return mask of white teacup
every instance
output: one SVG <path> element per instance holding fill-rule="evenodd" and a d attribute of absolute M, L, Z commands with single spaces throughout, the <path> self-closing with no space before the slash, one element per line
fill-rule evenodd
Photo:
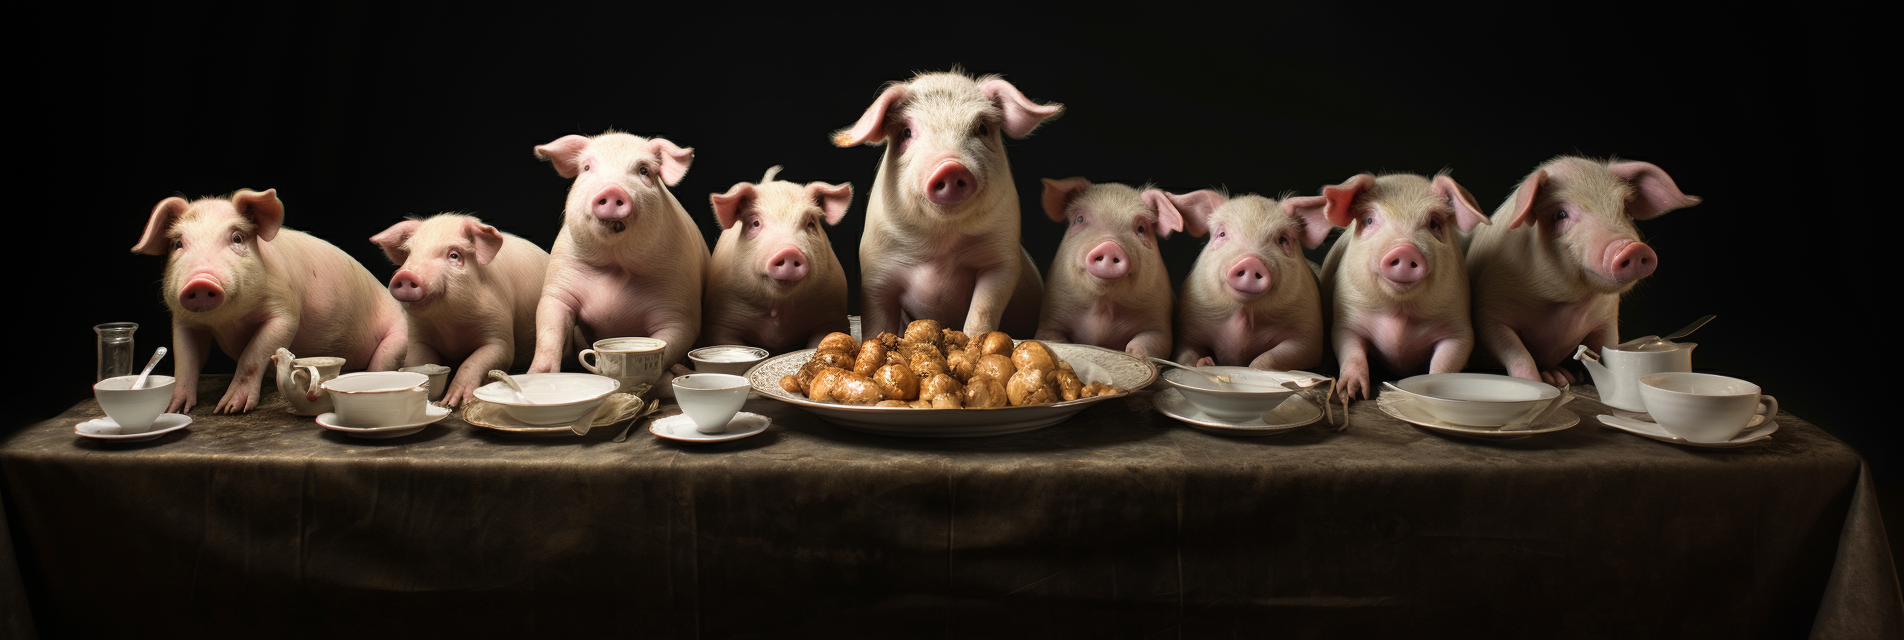
<path fill-rule="evenodd" d="M 420 373 L 428 377 L 428 400 L 433 401 L 440 400 L 445 394 L 447 387 L 447 382 L 451 371 L 449 367 L 439 364 L 426 364 L 417 366 L 400 368 L 399 371 Z"/>
<path fill-rule="evenodd" d="M 661 376 L 664 368 L 663 359 L 667 345 L 665 340 L 643 337 L 622 337 L 597 340 L 591 349 L 585 349 L 578 354 L 579 363 L 591 373 L 615 379 L 621 383 L 620 390 L 631 393 L 642 385 L 654 385 Z"/>
<path fill-rule="evenodd" d="M 322 383 L 321 387 L 332 395 L 336 420 L 345 426 L 366 428 L 412 424 L 426 420 L 428 376 L 420 373 L 397 371 L 348 373 Z"/>
<path fill-rule="evenodd" d="M 1763 416 L 1763 420 L 1772 420 L 1779 409 L 1775 397 L 1761 394 L 1758 386 L 1740 379 L 1709 374 L 1682 372 L 1646 374 L 1639 379 L 1640 396 L 1650 417 L 1667 432 L 1692 442 L 1719 443 L 1731 440 L 1753 424 L 1753 416 Z"/>
<path fill-rule="evenodd" d="M 695 373 L 676 377 L 672 382 L 676 399 L 684 411 L 695 424 L 698 432 L 706 434 L 722 433 L 744 403 L 751 388 L 747 379 L 738 375 L 711 373 Z"/>
<path fill-rule="evenodd" d="M 129 375 L 104 379 L 93 385 L 96 397 L 102 409 L 121 429 L 121 434 L 136 434 L 148 430 L 168 405 L 173 393 L 174 377 L 150 374 L 144 387 L 135 391 L 128 388 L 139 376 Z"/>

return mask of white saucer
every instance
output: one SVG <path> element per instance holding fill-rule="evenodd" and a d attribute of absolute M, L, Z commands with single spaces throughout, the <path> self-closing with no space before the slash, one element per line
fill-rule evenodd
<path fill-rule="evenodd" d="M 1717 443 L 1693 442 L 1669 433 L 1656 423 L 1652 422 L 1646 414 L 1626 411 L 1617 411 L 1615 415 L 1600 414 L 1597 419 L 1604 425 L 1651 439 L 1686 446 L 1704 448 L 1731 448 L 1745 445 L 1768 439 L 1779 427 L 1775 420 L 1766 419 L 1764 415 L 1755 415 L 1745 431 L 1728 441 Z"/>
<path fill-rule="evenodd" d="M 650 424 L 650 431 L 658 437 L 688 443 L 712 443 L 736 440 L 762 433 L 771 423 L 771 419 L 765 416 L 748 412 L 738 412 L 728 424 L 725 432 L 710 434 L 700 433 L 696 428 L 695 423 L 684 413 L 653 420 Z"/>
<path fill-rule="evenodd" d="M 1167 388 L 1153 395 L 1153 405 L 1160 413 L 1204 430 L 1227 435 L 1260 436 L 1281 434 L 1293 429 L 1314 423 L 1323 417 L 1322 410 L 1301 396 L 1293 395 L 1275 408 L 1247 421 L 1228 420 L 1207 415 L 1189 401 L 1176 388 Z"/>
<path fill-rule="evenodd" d="M 121 427 L 109 417 L 103 417 L 78 423 L 74 428 L 75 433 L 81 436 L 111 441 L 128 442 L 150 440 L 184 427 L 192 422 L 191 417 L 177 413 L 164 413 L 158 417 L 147 431 L 131 434 L 120 434 Z"/>
<path fill-rule="evenodd" d="M 426 405 L 426 415 L 423 421 L 408 424 L 373 427 L 350 427 L 337 422 L 335 413 L 324 413 L 315 418 L 317 423 L 324 428 L 361 438 L 374 439 L 383 439 L 407 436 L 421 431 L 429 425 L 435 423 L 450 414 L 450 409 L 434 405 Z"/>
<path fill-rule="evenodd" d="M 1527 429 L 1507 430 L 1456 425 L 1440 421 L 1414 405 L 1405 395 L 1384 393 L 1377 397 L 1376 404 L 1381 411 L 1390 416 L 1419 427 L 1451 435 L 1484 439 L 1516 439 L 1568 429 L 1579 423 L 1579 416 L 1564 408 L 1556 409 L 1542 421 L 1529 425 Z"/>

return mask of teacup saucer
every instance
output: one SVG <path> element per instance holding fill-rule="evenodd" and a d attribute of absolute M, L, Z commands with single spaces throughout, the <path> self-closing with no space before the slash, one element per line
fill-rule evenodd
<path fill-rule="evenodd" d="M 1729 441 L 1716 443 L 1693 442 L 1673 435 L 1641 413 L 1620 411 L 1615 415 L 1600 414 L 1597 419 L 1604 425 L 1644 437 L 1664 442 L 1686 446 L 1704 448 L 1733 448 L 1767 439 L 1780 428 L 1775 420 L 1767 419 L 1762 415 L 1755 415 L 1744 431 Z"/>
<path fill-rule="evenodd" d="M 74 430 L 77 435 L 97 439 L 124 442 L 133 442 L 153 439 L 189 425 L 192 421 L 190 416 L 177 413 L 164 413 L 159 416 L 148 430 L 132 434 L 120 434 L 121 427 L 110 417 L 103 417 L 82 422 L 76 425 Z"/>
<path fill-rule="evenodd" d="M 322 427 L 356 437 L 371 439 L 383 439 L 407 436 L 421 431 L 429 425 L 434 423 L 449 415 L 450 409 L 434 405 L 426 405 L 425 410 L 426 414 L 423 421 L 407 424 L 372 427 L 354 427 L 346 426 L 337 421 L 335 413 L 324 413 L 314 419 Z"/>
<path fill-rule="evenodd" d="M 1243 421 L 1229 420 L 1208 415 L 1191 403 L 1176 388 L 1166 388 L 1153 396 L 1153 405 L 1160 413 L 1203 430 L 1226 435 L 1252 436 L 1275 435 L 1316 422 L 1324 416 L 1322 410 L 1302 397 L 1293 395 L 1275 408 L 1261 414 L 1254 419 Z"/>
<path fill-rule="evenodd" d="M 1517 439 L 1567 429 L 1579 424 L 1579 416 L 1564 408 L 1556 408 L 1544 419 L 1523 429 L 1510 430 L 1456 425 L 1440 421 L 1418 407 L 1404 395 L 1383 393 L 1376 398 L 1377 407 L 1387 415 L 1419 427 L 1455 436 L 1500 440 Z"/>
<path fill-rule="evenodd" d="M 724 442 L 741 439 L 761 433 L 771 424 L 771 419 L 765 416 L 748 412 L 739 412 L 729 422 L 724 432 L 711 434 L 702 433 L 697 430 L 694 422 L 684 413 L 653 420 L 650 424 L 650 430 L 656 437 L 687 443 L 709 443 Z"/>

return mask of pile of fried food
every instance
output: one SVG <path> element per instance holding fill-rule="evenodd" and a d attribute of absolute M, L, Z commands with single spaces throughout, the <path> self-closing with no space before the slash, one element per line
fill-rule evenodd
<path fill-rule="evenodd" d="M 909 323 L 902 338 L 886 331 L 857 345 L 849 334 L 835 332 L 824 337 L 812 358 L 796 374 L 781 377 L 781 388 L 816 401 L 852 405 L 945 409 L 1002 407 L 1052 403 L 1123 392 L 1107 384 L 1083 384 L 1069 363 L 1061 361 L 1047 345 L 1033 340 L 1016 345 L 1006 333 L 993 331 L 974 340 L 959 330 L 943 329 L 938 321 L 926 319 Z"/>

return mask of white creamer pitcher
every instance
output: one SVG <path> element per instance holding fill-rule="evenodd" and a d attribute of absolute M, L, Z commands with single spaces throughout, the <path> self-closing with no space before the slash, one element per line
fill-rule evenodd
<path fill-rule="evenodd" d="M 1626 344 L 1603 347 L 1597 358 L 1585 344 L 1578 346 L 1572 358 L 1582 362 L 1591 376 L 1604 404 L 1619 409 L 1637 412 L 1647 411 L 1640 397 L 1639 378 L 1649 374 L 1665 372 L 1691 372 L 1691 352 L 1697 343 L 1654 343 L 1650 348 L 1640 349 L 1636 345 Z"/>
<path fill-rule="evenodd" d="M 333 411 L 333 402 L 329 393 L 320 387 L 320 383 L 338 377 L 345 362 L 344 358 L 326 356 L 298 358 L 287 349 L 279 348 L 272 357 L 274 363 L 279 394 L 287 401 L 295 415 L 314 416 Z"/>

